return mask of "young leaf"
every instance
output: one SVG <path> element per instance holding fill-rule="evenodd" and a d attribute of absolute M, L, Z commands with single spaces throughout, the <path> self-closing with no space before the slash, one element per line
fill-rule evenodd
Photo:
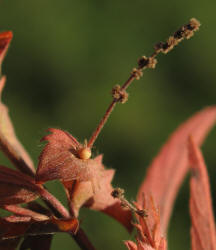
<path fill-rule="evenodd" d="M 39 183 L 43 183 L 50 180 L 58 179 L 64 181 L 69 181 L 73 180 L 82 181 L 90 181 L 94 182 L 94 179 L 97 179 L 97 175 L 100 175 L 100 164 L 93 159 L 80 159 L 79 152 L 83 147 L 73 136 L 68 133 L 58 129 L 52 128 L 48 130 L 52 133 L 42 138 L 48 142 L 41 154 L 39 159 L 39 163 L 36 175 L 36 181 Z"/>
<path fill-rule="evenodd" d="M 39 213 L 33 211 L 29 209 L 21 207 L 17 205 L 5 205 L 1 207 L 6 210 L 15 214 L 15 215 L 26 216 L 30 217 L 34 220 L 37 221 L 41 221 L 49 219 L 50 218 L 46 215 Z"/>
<path fill-rule="evenodd" d="M 128 249 L 129 250 L 138 250 L 137 245 L 132 241 L 124 241 L 124 243 Z"/>
<path fill-rule="evenodd" d="M 192 250 L 205 250 L 207 249 L 212 250 L 216 250 L 216 235 L 214 217 L 213 213 L 209 181 L 207 172 L 204 160 L 201 152 L 194 141 L 192 137 L 189 137 L 188 145 L 189 155 L 189 160 L 191 168 L 192 173 L 190 183 L 190 212 L 192 223 L 191 233 L 192 245 Z"/>
<path fill-rule="evenodd" d="M 34 179 L 20 172 L 7 168 L 3 166 L 0 166 L 0 206 L 7 205 L 25 203 L 29 202 L 38 198 L 38 194 L 37 192 L 39 187 L 35 184 Z"/>
<path fill-rule="evenodd" d="M 190 134 L 192 134 L 196 143 L 199 145 L 202 143 L 206 136 L 209 131 L 215 123 L 216 119 L 216 106 L 212 106 L 207 108 L 196 114 L 191 118 L 179 127 L 172 135 L 166 144 L 162 148 L 158 155 L 153 161 L 148 170 L 146 179 L 142 184 L 139 190 L 137 198 L 139 204 L 142 204 L 142 199 L 143 193 L 147 195 L 151 195 L 154 197 L 155 203 L 159 205 L 160 212 L 161 216 L 161 224 L 162 232 L 165 233 L 166 232 L 168 223 L 172 209 L 174 200 L 181 184 L 188 170 L 187 151 L 187 139 Z"/>
<path fill-rule="evenodd" d="M 146 210 L 147 216 L 141 216 L 137 214 L 136 213 L 137 220 L 139 223 L 138 224 L 134 224 L 134 226 L 137 230 L 138 233 L 136 238 L 137 244 L 137 245 L 134 243 L 130 241 L 126 241 L 125 243 L 129 250 L 131 249 L 134 250 L 138 249 L 139 250 L 166 250 L 167 248 L 166 241 L 163 235 L 163 233 L 161 233 L 160 220 L 159 209 L 155 207 L 155 205 L 152 197 L 143 195 L 142 202 L 142 206 L 139 206 L 141 205 L 135 203 L 136 206 L 138 210 L 142 210 L 143 208 L 145 212 Z"/>
<path fill-rule="evenodd" d="M 18 238 L 25 235 L 35 236 L 36 235 L 43 235 L 52 234 L 56 232 L 71 232 L 69 233 L 74 234 L 76 233 L 79 226 L 79 222 L 76 218 L 60 219 L 53 217 L 45 221 L 35 221 L 30 218 L 30 217 L 8 216 L 10 217 L 0 218 L 0 238 L 1 240 L 5 240 L 14 238 Z"/>
<path fill-rule="evenodd" d="M 132 227 L 131 223 L 132 215 L 129 209 L 122 207 L 120 201 L 112 197 L 111 192 L 114 190 L 111 184 L 115 171 L 112 169 L 106 170 L 102 164 L 102 156 L 99 156 L 94 159 L 103 167 L 100 178 L 95 182 L 99 185 L 94 191 L 90 181 L 84 182 L 77 182 L 70 190 L 70 196 L 71 202 L 73 206 L 73 211 L 76 216 L 78 216 L 79 210 L 82 206 L 84 206 L 94 210 L 103 212 L 107 214 L 115 219 L 125 226 L 130 233 Z"/>
<path fill-rule="evenodd" d="M 1 76 L 1 66 L 4 58 L 8 49 L 10 43 L 12 39 L 13 35 L 11 31 L 8 31 L 0 33 L 0 78 Z"/>
<path fill-rule="evenodd" d="M 32 160 L 31 159 L 17 138 L 13 127 L 12 123 L 8 114 L 8 108 L 2 103 L 1 98 L 6 79 L 7 78 L 3 77 L 0 80 L 0 143 L 1 149 L 7 156 L 12 162 L 16 168 L 17 168 L 21 171 L 32 176 L 34 176 L 35 171 Z"/>

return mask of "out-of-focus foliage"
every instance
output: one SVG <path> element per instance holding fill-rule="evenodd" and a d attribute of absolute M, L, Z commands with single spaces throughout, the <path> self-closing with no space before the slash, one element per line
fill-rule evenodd
<path fill-rule="evenodd" d="M 3 73 L 7 75 L 7 83 L 3 98 L 8 107 L 19 137 L 36 162 L 42 147 L 39 141 L 48 127 L 56 127 L 67 130 L 81 142 L 89 137 L 111 100 L 110 93 L 112 87 L 117 83 L 122 83 L 136 64 L 136 59 L 142 55 L 150 55 L 154 44 L 159 41 L 164 40 L 178 28 L 192 17 L 199 19 L 202 25 L 195 37 L 182 43 L 169 54 L 158 58 L 159 62 L 155 70 L 145 71 L 142 80 L 134 82 L 128 91 L 130 95 L 127 104 L 117 106 L 95 145 L 95 154 L 103 153 L 105 166 L 117 169 L 113 184 L 125 188 L 129 199 L 134 199 L 145 174 L 146 167 L 170 134 L 178 125 L 195 112 L 208 105 L 215 104 L 215 95 L 216 91 L 215 52 L 216 36 L 214 32 L 216 23 L 215 11 L 216 1 L 173 1 L 169 0 L 159 1 L 137 0 L 133 1 L 74 1 L 64 0 L 12 1 L 0 0 L 0 30 L 12 30 L 15 36 L 3 66 Z M 130 238 L 125 229 L 106 216 L 95 212 L 83 211 L 81 215 L 83 227 L 88 231 L 91 239 L 99 249 L 125 249 L 121 240 Z M 168 241 L 170 249 L 182 249 L 182 243 L 185 249 L 189 248 L 190 225 L 188 203 L 188 182 L 187 180 L 178 197 L 169 229 Z M 216 159 L 215 152 L 215 128 L 204 144 L 203 151 L 209 172 L 214 199 L 216 186 L 215 175 Z M 53 250 L 70 246 L 78 249 L 68 236 L 57 235 L 53 244 Z M 53 182 L 49 185 L 56 190 L 56 195 L 65 202 L 64 193 L 57 182 Z M 1 164 L 5 163 L 1 154 Z"/>

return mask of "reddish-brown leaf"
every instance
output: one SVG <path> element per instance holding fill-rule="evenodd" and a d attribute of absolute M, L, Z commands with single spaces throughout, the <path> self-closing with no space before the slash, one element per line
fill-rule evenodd
<path fill-rule="evenodd" d="M 32 222 L 30 217 L 24 217 L 12 216 L 8 216 L 10 217 L 0 218 L 0 239 L 2 240 L 6 240 L 16 238 L 18 238 L 24 235 L 30 226 Z"/>
<path fill-rule="evenodd" d="M 207 170 L 205 164 L 202 154 L 198 147 L 195 143 L 192 137 L 190 137 L 188 145 L 189 155 L 189 160 L 191 168 L 192 173 L 190 183 L 190 212 L 192 223 L 191 231 L 192 245 L 192 250 L 216 250 L 216 235 L 214 218 L 211 198 L 210 187 Z"/>
<path fill-rule="evenodd" d="M 113 188 L 111 184 L 115 171 L 112 169 L 106 170 L 102 164 L 102 155 L 99 156 L 94 159 L 101 166 L 99 170 L 101 174 L 99 179 L 96 180 L 97 185 L 95 189 L 90 181 L 84 182 L 76 182 L 73 186 L 69 186 L 69 183 L 64 183 L 66 188 L 69 190 L 72 207 L 72 209 L 75 215 L 78 216 L 79 210 L 82 206 L 84 206 L 94 210 L 101 211 L 107 214 L 115 219 L 125 226 L 130 232 L 132 228 L 131 222 L 132 216 L 130 210 L 122 207 L 119 200 L 114 199 L 111 195 Z M 100 170 L 103 169 L 103 171 Z"/>
<path fill-rule="evenodd" d="M 0 76 L 1 74 L 1 65 L 8 49 L 10 43 L 12 39 L 13 35 L 11 31 L 8 31 L 0 33 Z"/>
<path fill-rule="evenodd" d="M 79 224 L 77 218 L 59 219 L 52 217 L 45 221 L 35 221 L 30 218 L 31 217 L 8 216 L 10 217 L 0 218 L 0 240 L 5 240 L 14 238 L 18 238 L 24 236 L 30 235 L 31 236 L 52 234 L 56 232 L 69 232 L 74 235 L 77 231 Z"/>
<path fill-rule="evenodd" d="M 34 179 L 22 173 L 6 167 L 2 166 L 0 166 L 0 206 L 7 205 L 25 203 L 29 202 L 38 198 L 38 194 L 37 192 L 39 187 L 36 185 Z"/>
<path fill-rule="evenodd" d="M 38 203 L 36 202 L 38 201 L 34 201 L 29 203 L 28 204 L 27 202 L 26 207 L 29 209 L 37 213 L 39 213 L 45 215 L 49 217 L 53 214 L 52 213 L 50 210 Z"/>
<path fill-rule="evenodd" d="M 36 181 L 39 183 L 43 183 L 50 180 L 58 179 L 64 181 L 78 180 L 79 181 L 92 181 L 94 184 L 94 180 L 97 179 L 97 175 L 101 175 L 99 170 L 100 166 L 97 161 L 93 159 L 83 160 L 78 157 L 78 151 L 83 147 L 73 136 L 66 132 L 58 129 L 52 128 L 48 130 L 52 133 L 41 139 L 48 141 L 44 149 L 41 154 L 39 159 L 39 163 L 36 175 Z"/>
<path fill-rule="evenodd" d="M 16 215 L 22 216 L 26 216 L 30 217 L 34 220 L 37 221 L 41 221 L 49 219 L 49 217 L 48 216 L 31 210 L 26 208 L 21 207 L 17 205 L 5 205 L 3 206 L 2 207 L 2 208 L 10 212 L 11 212 Z"/>
<path fill-rule="evenodd" d="M 147 212 L 147 217 L 143 217 L 139 215 L 136 215 L 138 223 L 139 224 L 134 224 L 134 226 L 137 230 L 137 236 L 136 238 L 137 244 L 134 243 L 130 241 L 127 241 L 126 244 L 129 250 L 131 249 L 144 250 L 166 250 L 167 248 L 166 241 L 161 231 L 160 222 L 160 217 L 159 210 L 155 205 L 152 197 L 143 195 L 142 202 L 142 206 L 139 205 L 135 203 L 135 204 L 138 210 L 143 209 Z"/>
<path fill-rule="evenodd" d="M 132 241 L 126 241 L 124 242 L 126 246 L 129 250 L 138 250 L 137 245 Z"/>
<path fill-rule="evenodd" d="M 10 118 L 8 114 L 8 108 L 2 103 L 1 98 L 3 89 L 5 84 L 6 79 L 7 78 L 3 77 L 0 80 L 0 143 L 1 149 L 18 169 L 23 172 L 33 176 L 35 172 L 34 168 L 33 163 L 28 154 L 23 147 L 17 138 Z"/>
<path fill-rule="evenodd" d="M 57 226 L 61 232 L 70 232 L 74 234 L 76 234 L 78 229 L 79 229 L 79 221 L 75 218 L 67 219 L 69 218 L 65 219 L 58 219 L 54 217 L 52 217 L 51 220 L 54 225 L 58 225 Z"/>
<path fill-rule="evenodd" d="M 190 134 L 192 134 L 196 143 L 200 145 L 209 131 L 215 123 L 216 119 L 216 106 L 212 106 L 207 108 L 196 114 L 177 129 L 172 135 L 166 144 L 162 148 L 158 155 L 153 161 L 147 173 L 147 176 L 145 180 L 142 184 L 139 190 L 137 199 L 140 204 L 142 203 L 142 196 L 144 192 L 147 195 L 151 195 L 154 197 L 155 203 L 159 205 L 161 216 L 161 222 L 162 232 L 166 232 L 167 227 L 171 212 L 173 207 L 173 203 L 177 192 L 188 170 L 187 151 L 187 139 Z"/>

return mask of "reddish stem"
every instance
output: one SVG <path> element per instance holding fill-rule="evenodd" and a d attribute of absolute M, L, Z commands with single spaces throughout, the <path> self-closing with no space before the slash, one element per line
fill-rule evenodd
<path fill-rule="evenodd" d="M 116 102 L 114 99 L 111 104 L 109 106 L 105 113 L 105 114 L 99 123 L 96 129 L 93 133 L 91 137 L 88 142 L 87 147 L 92 148 L 92 147 L 94 143 L 104 126 L 108 119 L 116 104 Z"/>
<path fill-rule="evenodd" d="M 113 99 L 111 103 L 105 113 L 103 117 L 96 128 L 88 142 L 87 146 L 90 148 L 92 148 L 93 145 L 97 138 L 104 126 L 113 110 L 116 105 L 118 101 L 114 99 Z M 126 82 L 122 85 L 121 90 L 126 90 L 128 88 L 135 78 L 135 76 L 133 75 L 131 75 Z"/>
<path fill-rule="evenodd" d="M 70 215 L 67 209 L 61 204 L 59 200 L 54 197 L 51 193 L 42 187 L 40 187 L 38 191 L 42 199 L 43 199 L 49 202 L 53 207 L 54 208 L 59 212 L 62 217 L 66 218 L 70 218 Z"/>
<path fill-rule="evenodd" d="M 58 199 L 57 199 L 50 193 L 45 189 L 43 187 L 39 187 L 39 189 L 38 191 L 42 198 L 47 202 L 57 211 L 60 216 L 66 218 L 70 218 L 70 215 L 67 209 L 60 203 Z M 74 239 L 81 249 L 86 250 L 95 250 L 95 248 L 90 241 L 85 233 L 82 229 L 83 228 L 79 228 L 79 229 L 75 235 L 71 233 L 70 234 Z"/>

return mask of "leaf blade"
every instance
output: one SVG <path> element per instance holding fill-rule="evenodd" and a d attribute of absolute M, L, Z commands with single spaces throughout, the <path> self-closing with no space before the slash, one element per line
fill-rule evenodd
<path fill-rule="evenodd" d="M 113 188 L 111 183 L 115 173 L 114 169 L 106 169 L 102 164 L 102 155 L 98 155 L 95 159 L 102 167 L 104 171 L 98 170 L 101 172 L 101 176 L 97 179 L 95 181 L 97 185 L 95 189 L 90 181 L 84 182 L 77 182 L 71 189 L 68 183 L 64 183 L 66 189 L 68 190 L 69 194 L 68 198 L 69 198 L 72 205 L 72 209 L 75 215 L 78 216 L 80 207 L 84 206 L 91 209 L 96 211 L 100 211 L 112 217 L 119 222 L 131 233 L 132 228 L 131 219 L 132 219 L 132 215 L 130 210 L 122 207 L 119 200 L 113 198 L 111 194 Z"/>
<path fill-rule="evenodd" d="M 188 145 L 189 159 L 190 164 L 192 173 L 190 181 L 190 214 L 192 222 L 191 232 L 192 246 L 192 250 L 202 250 L 207 249 L 216 250 L 216 235 L 214 218 L 212 204 L 210 189 L 210 185 L 207 171 L 205 163 L 201 152 L 191 136 L 188 141 Z"/>
<path fill-rule="evenodd" d="M 8 205 L 12 205 L 30 202 L 38 198 L 38 188 L 39 188 L 35 183 L 34 179 L 29 176 L 22 173 L 6 167 L 2 166 L 0 166 L 0 206 Z"/>
<path fill-rule="evenodd" d="M 3 89 L 6 81 L 6 77 L 2 77 L 0 80 L 0 143 L 1 149 L 9 159 L 14 165 L 17 168 L 22 172 L 26 173 L 32 176 L 34 176 L 35 171 L 33 162 L 27 152 L 19 141 L 15 133 L 15 131 L 11 120 L 8 113 L 8 109 L 6 105 L 2 103 L 1 99 Z"/>
<path fill-rule="evenodd" d="M 212 106 L 204 109 L 195 115 L 180 126 L 171 136 L 167 142 L 162 148 L 157 156 L 153 161 L 148 169 L 146 178 L 140 187 L 137 197 L 138 203 L 142 204 L 142 193 L 153 195 L 156 204 L 158 204 L 160 209 L 161 215 L 161 224 L 162 232 L 165 233 L 167 229 L 168 223 L 172 209 L 176 194 L 185 176 L 188 171 L 187 150 L 187 139 L 190 134 L 193 134 L 195 140 L 198 145 L 202 143 L 205 137 L 215 123 L 216 117 L 216 106 Z"/>
<path fill-rule="evenodd" d="M 66 132 L 59 129 L 50 128 L 49 131 L 52 133 L 41 139 L 48 141 L 43 150 L 39 158 L 39 163 L 36 174 L 36 181 L 39 183 L 43 183 L 47 181 L 56 179 L 64 181 L 78 180 L 79 181 L 88 181 L 93 179 L 96 174 L 100 174 L 98 170 L 100 167 L 99 163 L 93 159 L 84 160 L 77 158 L 77 152 L 82 146 L 73 136 Z"/>

